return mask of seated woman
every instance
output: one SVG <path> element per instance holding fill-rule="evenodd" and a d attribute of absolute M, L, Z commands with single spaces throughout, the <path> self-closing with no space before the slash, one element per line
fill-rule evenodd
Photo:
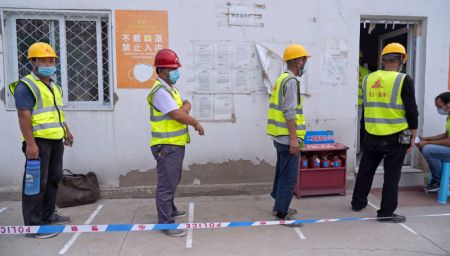
<path fill-rule="evenodd" d="M 438 95 L 435 99 L 435 103 L 437 110 L 439 114 L 447 116 L 446 132 L 441 134 L 429 137 L 424 137 L 420 142 L 416 144 L 421 151 L 429 166 L 430 171 L 432 176 L 432 181 L 425 187 L 425 192 L 435 192 L 439 190 L 440 184 L 440 180 L 442 169 L 442 162 L 450 162 L 450 92 L 445 92 Z"/>

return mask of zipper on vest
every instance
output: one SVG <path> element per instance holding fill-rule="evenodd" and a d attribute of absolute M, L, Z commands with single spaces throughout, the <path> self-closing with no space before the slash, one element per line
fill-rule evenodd
<path fill-rule="evenodd" d="M 66 138 L 67 134 L 66 133 L 65 127 L 63 125 L 61 121 L 61 114 L 56 102 L 56 97 L 53 90 L 53 86 L 52 88 L 49 88 L 47 85 L 47 87 L 51 92 L 53 96 L 53 99 L 54 105 L 57 110 L 58 114 L 58 118 L 60 126 L 63 128 L 64 136 L 63 138 Z M 50 80 L 50 87 L 52 83 Z M 57 86 L 56 84 L 55 86 Z"/>

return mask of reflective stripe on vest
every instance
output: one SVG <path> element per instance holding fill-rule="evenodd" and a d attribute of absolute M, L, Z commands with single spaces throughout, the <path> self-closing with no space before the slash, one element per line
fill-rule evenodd
<path fill-rule="evenodd" d="M 286 83 L 289 79 L 296 79 L 288 73 L 283 73 L 276 81 L 275 87 L 274 87 L 270 101 L 268 115 L 267 127 L 266 131 L 268 135 L 275 136 L 288 136 L 289 134 L 285 117 L 283 112 L 281 108 L 281 104 L 283 100 L 284 96 L 283 97 L 284 87 Z M 296 111 L 296 131 L 297 137 L 303 139 L 306 132 L 306 127 L 303 112 L 299 89 L 301 89 L 298 86 L 297 90 L 298 95 L 298 103 Z"/>
<path fill-rule="evenodd" d="M 168 138 L 182 135 L 188 133 L 188 128 L 185 128 L 182 130 L 171 132 L 152 132 L 152 136 L 158 138 Z"/>
<path fill-rule="evenodd" d="M 52 82 L 51 83 L 51 89 L 40 80 L 36 80 L 32 74 L 30 74 L 18 81 L 9 85 L 12 94 L 14 94 L 15 89 L 19 82 L 23 82 L 31 91 L 35 99 L 35 104 L 32 111 L 32 115 L 31 119 L 32 123 L 33 136 L 37 138 L 54 139 L 62 139 L 65 134 L 63 124 L 65 120 L 64 112 L 62 110 L 63 105 L 62 90 L 59 86 Z"/>
<path fill-rule="evenodd" d="M 187 125 L 181 123 L 171 118 L 168 114 L 164 115 L 158 110 L 154 107 L 152 103 L 153 99 L 152 98 L 154 94 L 157 90 L 162 89 L 167 91 L 172 97 L 175 101 L 178 107 L 181 108 L 182 104 L 182 100 L 177 89 L 175 88 L 167 88 L 167 86 L 156 80 L 147 98 L 150 110 L 150 119 L 152 139 L 150 144 L 151 146 L 156 145 L 163 144 L 176 145 L 183 146 L 190 141 Z"/>
<path fill-rule="evenodd" d="M 398 72 L 379 70 L 365 77 L 363 84 L 363 95 L 364 117 L 366 131 L 371 134 L 380 136 L 393 134 L 409 128 L 405 117 L 404 106 L 401 97 L 401 89 L 406 75 Z M 390 94 L 389 102 L 385 98 Z M 369 97 L 374 99 L 369 99 Z"/>

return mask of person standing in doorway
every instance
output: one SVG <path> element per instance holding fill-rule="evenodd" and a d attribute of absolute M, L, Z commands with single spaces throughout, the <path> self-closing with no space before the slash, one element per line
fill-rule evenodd
<path fill-rule="evenodd" d="M 445 92 L 438 95 L 435 99 L 435 103 L 438 113 L 447 117 L 446 128 L 444 133 L 429 137 L 425 137 L 419 142 L 416 145 L 421 151 L 424 157 L 428 164 L 431 173 L 432 179 L 425 188 L 425 192 L 435 192 L 439 190 L 442 170 L 442 162 L 450 162 L 450 92 Z"/>
<path fill-rule="evenodd" d="M 359 56 L 359 64 L 358 71 L 359 75 L 358 88 L 358 109 L 357 130 L 357 154 L 361 153 L 360 152 L 360 147 L 364 138 L 365 128 L 364 129 L 363 110 L 362 104 L 363 102 L 363 91 L 362 86 L 364 78 L 370 73 L 369 69 L 365 68 L 363 64 L 363 60 L 364 56 L 362 51 L 360 49 Z"/>
<path fill-rule="evenodd" d="M 291 44 L 284 51 L 283 58 L 287 65 L 287 70 L 283 74 L 279 76 L 272 91 L 268 113 L 267 134 L 272 136 L 277 154 L 276 170 L 271 195 L 275 200 L 275 204 L 273 208 L 273 214 L 277 220 L 290 220 L 292 216 L 296 214 L 297 210 L 289 208 L 293 195 L 294 187 L 297 181 L 299 171 L 298 166 L 300 155 L 300 150 L 306 132 L 305 119 L 303 113 L 302 102 L 300 94 L 300 84 L 298 79 L 304 74 L 305 67 L 307 60 L 310 56 L 304 46 L 297 44 Z"/>
<path fill-rule="evenodd" d="M 191 108 L 190 102 L 184 99 L 179 92 L 175 85 L 180 76 L 179 69 L 181 66 L 177 54 L 173 51 L 169 49 L 162 49 L 156 54 L 154 63 L 158 77 L 153 85 L 147 98 L 150 110 L 150 119 L 152 140 L 150 145 L 152 153 L 157 163 L 157 178 L 156 201 L 159 224 L 170 224 L 175 222 L 173 219 L 186 216 L 186 211 L 178 210 L 174 203 L 174 195 L 181 178 L 183 161 L 185 153 L 185 144 L 191 142 L 187 125 L 192 125 L 199 135 L 204 135 L 204 130 L 199 121 L 189 115 Z M 162 230 L 166 235 L 174 237 L 181 237 L 185 235 L 184 230 Z"/>
<path fill-rule="evenodd" d="M 402 166 L 406 153 L 411 151 L 414 145 L 418 123 L 418 112 L 415 97 L 413 80 L 410 76 L 399 72 L 406 61 L 407 55 L 404 46 L 398 43 L 389 43 L 382 51 L 382 61 L 384 69 L 372 73 L 365 77 L 363 83 L 363 97 L 364 119 L 366 133 L 363 145 L 363 153 L 356 180 L 351 204 L 354 211 L 360 211 L 367 206 L 368 202 L 367 198 L 371 188 L 376 169 L 382 160 L 384 160 L 384 179 L 380 209 L 377 212 L 378 221 L 398 223 L 406 221 L 406 217 L 394 213 L 397 207 L 398 195 L 398 185 L 400 180 Z"/>
<path fill-rule="evenodd" d="M 62 172 L 64 145 L 72 146 L 74 139 L 65 120 L 61 87 L 55 83 L 51 77 L 56 71 L 56 54 L 52 46 L 43 42 L 38 42 L 31 45 L 28 50 L 28 60 L 32 67 L 32 73 L 9 85 L 10 91 L 14 95 L 16 107 L 18 111 L 19 124 L 23 139 L 22 149 L 27 160 L 40 159 L 40 192 L 36 195 L 27 195 L 22 191 L 22 210 L 25 225 L 35 225 L 66 224 L 70 222 L 72 218 L 60 215 L 56 212 L 55 207 L 58 183 L 62 177 Z M 58 233 L 39 233 L 37 234 L 27 234 L 28 237 L 41 238 L 55 237 Z"/>

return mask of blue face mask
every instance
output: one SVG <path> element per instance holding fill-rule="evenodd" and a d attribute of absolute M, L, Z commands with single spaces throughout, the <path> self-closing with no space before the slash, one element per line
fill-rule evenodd
<path fill-rule="evenodd" d="M 175 84 L 179 78 L 180 76 L 180 72 L 177 70 L 173 70 L 169 72 L 169 79 L 172 84 Z"/>
<path fill-rule="evenodd" d="M 49 77 L 55 73 L 56 72 L 56 68 L 55 66 L 43 67 L 39 66 L 38 69 L 38 73 L 45 77 Z"/>
<path fill-rule="evenodd" d="M 449 115 L 449 113 L 448 113 L 442 108 L 437 108 L 438 113 L 442 115 Z"/>

